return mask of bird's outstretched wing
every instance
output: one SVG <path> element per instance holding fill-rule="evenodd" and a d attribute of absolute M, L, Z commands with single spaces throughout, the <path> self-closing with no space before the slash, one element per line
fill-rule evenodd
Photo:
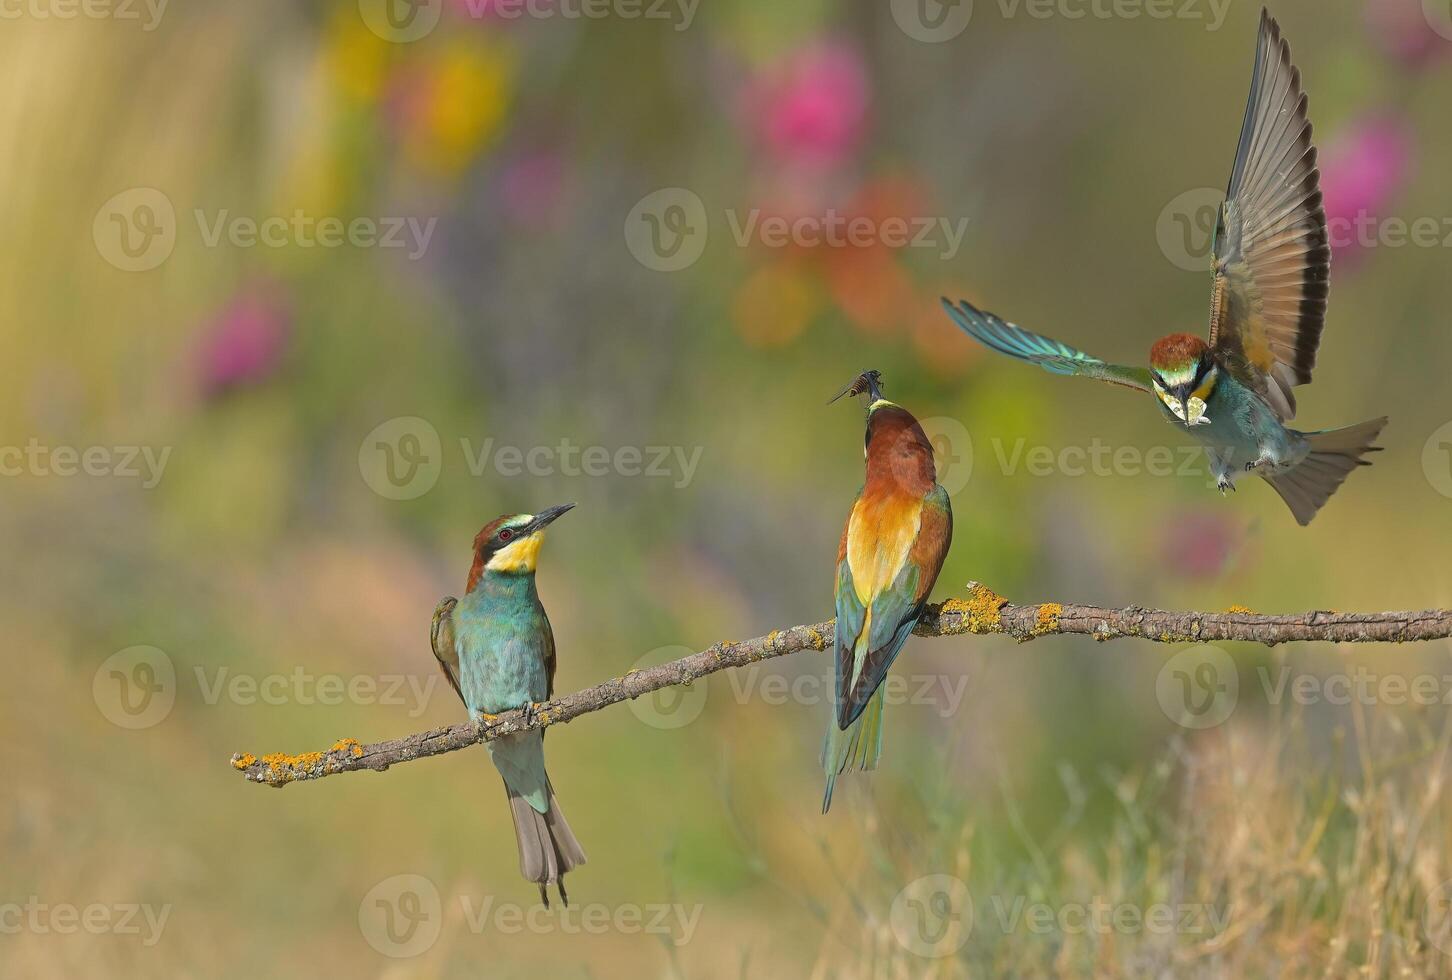
<path fill-rule="evenodd" d="M 961 300 L 956 305 L 944 297 L 941 301 L 947 313 L 964 332 L 993 350 L 1034 364 L 1054 374 L 1083 376 L 1143 391 L 1151 391 L 1152 385 L 1148 370 L 1108 363 L 1047 337 L 1030 332 Z"/>
<path fill-rule="evenodd" d="M 440 601 L 433 616 L 431 627 L 431 647 L 442 672 L 462 702 L 463 698 L 458 679 L 459 671 L 459 659 L 455 643 L 454 626 L 452 616 L 457 600 L 450 596 Z"/>
<path fill-rule="evenodd" d="M 1291 388 L 1310 382 L 1326 314 L 1331 254 L 1311 126 L 1299 70 L 1293 66 L 1289 48 L 1276 21 L 1263 10 L 1252 84 L 1231 179 L 1218 222 L 1214 250 L 1214 279 L 1210 319 L 1210 345 L 1233 376 L 1258 393 L 1284 420 L 1293 418 L 1297 407 Z"/>

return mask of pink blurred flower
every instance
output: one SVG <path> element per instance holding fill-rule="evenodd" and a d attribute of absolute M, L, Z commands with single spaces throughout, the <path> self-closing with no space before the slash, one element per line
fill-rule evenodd
<path fill-rule="evenodd" d="M 253 283 L 237 291 L 205 327 L 198 354 L 198 374 L 203 395 L 211 397 L 240 386 L 255 384 L 270 376 L 281 361 L 291 330 L 291 314 L 287 304 L 271 288 Z"/>
<path fill-rule="evenodd" d="M 868 78 L 860 55 L 849 45 L 833 42 L 817 42 L 796 51 L 750 86 L 745 105 L 748 122 L 757 138 L 780 163 L 816 169 L 831 168 L 844 162 L 856 151 L 864 135 L 870 91 Z"/>
<path fill-rule="evenodd" d="M 505 214 L 514 222 L 521 225 L 549 224 L 556 216 L 556 206 L 561 196 L 565 173 L 564 165 L 559 154 L 551 150 L 535 150 L 519 154 L 506 162 L 499 178 L 498 191 L 501 206 Z"/>
<path fill-rule="evenodd" d="M 1320 158 L 1322 175 L 1321 180 L 1332 246 L 1337 251 L 1351 251 L 1358 245 L 1365 244 L 1366 224 L 1386 219 L 1386 211 L 1412 174 L 1413 139 L 1404 123 L 1391 116 L 1371 116 L 1357 123 L 1329 143 Z"/>
<path fill-rule="evenodd" d="M 1241 535 L 1236 525 L 1224 517 L 1201 513 L 1185 513 L 1169 522 L 1162 537 L 1160 560 L 1162 567 L 1171 568 L 1181 577 L 1201 580 L 1215 578 L 1227 571 L 1233 557 L 1240 548 Z"/>
<path fill-rule="evenodd" d="M 1387 55 L 1401 62 L 1409 68 L 1420 68 L 1437 59 L 1452 54 L 1452 39 L 1445 37 L 1434 28 L 1430 18 L 1434 15 L 1418 0 L 1366 0 L 1365 19 L 1377 43 Z M 1452 15 L 1448 15 L 1447 24 L 1452 26 Z"/>

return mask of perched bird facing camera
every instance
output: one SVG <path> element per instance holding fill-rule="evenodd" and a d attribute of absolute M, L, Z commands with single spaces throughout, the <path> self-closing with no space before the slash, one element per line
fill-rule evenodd
<path fill-rule="evenodd" d="M 881 686 L 925 606 L 951 543 L 952 517 L 948 494 L 937 482 L 931 444 L 913 414 L 882 397 L 880 373 L 867 370 L 831 400 L 864 393 L 868 396 L 865 448 L 865 480 L 850 513 L 840 542 L 836 569 L 835 684 L 836 696 L 822 754 L 826 781 L 822 812 L 829 810 L 836 778 L 845 771 L 874 769 L 881 754 L 884 698 Z"/>
<path fill-rule="evenodd" d="M 552 696 L 556 662 L 553 632 L 535 587 L 536 562 L 546 527 L 575 505 L 565 504 L 533 514 L 504 515 L 484 526 L 475 538 L 473 561 L 462 600 L 447 596 L 435 609 L 430 643 L 446 677 L 467 708 L 472 722 L 478 727 L 504 711 L 522 708 L 529 714 Z M 562 812 L 545 769 L 541 728 L 492 740 L 485 744 L 504 781 L 516 833 L 522 875 L 539 886 L 542 903 L 549 907 L 547 885 L 555 884 L 564 903 L 568 904 L 563 875 L 587 861 Z"/>
<path fill-rule="evenodd" d="M 1164 416 L 1203 444 L 1222 495 L 1248 472 L 1262 477 L 1278 492 L 1301 525 L 1307 525 L 1354 468 L 1364 464 L 1387 420 L 1381 417 L 1341 429 L 1305 432 L 1286 427 L 1297 413 L 1293 387 L 1310 383 L 1326 315 L 1331 254 L 1306 97 L 1278 23 L 1263 9 L 1251 90 L 1227 194 L 1219 215 L 1213 250 L 1213 282 L 1208 341 L 1183 332 L 1166 336 L 1151 346 L 1149 370 L 1106 363 L 1050 338 L 1031 333 L 962 301 L 942 303 L 955 324 L 984 345 L 1057 374 L 1085 376 L 1154 394 Z"/>

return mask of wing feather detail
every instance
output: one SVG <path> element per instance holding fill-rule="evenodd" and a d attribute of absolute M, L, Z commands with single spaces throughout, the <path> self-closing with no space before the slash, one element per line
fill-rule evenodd
<path fill-rule="evenodd" d="M 1311 380 L 1324 323 L 1329 292 L 1330 246 L 1305 91 L 1278 23 L 1263 10 L 1252 83 L 1233 170 L 1217 226 L 1209 344 L 1234 377 L 1258 393 L 1285 419 L 1295 418 L 1296 404 L 1292 389 Z"/>
<path fill-rule="evenodd" d="M 955 304 L 944 297 L 941 301 L 945 310 L 959 328 L 985 346 L 1000 353 L 1034 364 L 1053 374 L 1086 377 L 1129 388 L 1148 392 L 1152 389 L 1148 370 L 1108 363 L 1053 339 L 1023 329 L 991 313 L 980 310 L 965 301 Z"/>

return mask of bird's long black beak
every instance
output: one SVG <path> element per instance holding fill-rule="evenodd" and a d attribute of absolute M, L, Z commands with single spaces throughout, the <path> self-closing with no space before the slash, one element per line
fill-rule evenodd
<path fill-rule="evenodd" d="M 529 533 L 533 533 L 542 529 L 576 506 L 573 502 L 545 509 L 536 515 L 529 527 Z"/>

